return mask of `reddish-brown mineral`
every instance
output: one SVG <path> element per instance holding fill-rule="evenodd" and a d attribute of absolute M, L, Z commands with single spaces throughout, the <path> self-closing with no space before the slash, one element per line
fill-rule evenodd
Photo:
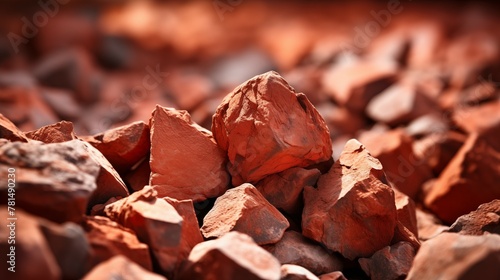
<path fill-rule="evenodd" d="M 57 123 L 50 125 L 42 127 L 34 131 L 27 132 L 26 135 L 28 138 L 46 143 L 56 143 L 74 140 L 78 138 L 77 137 L 74 132 L 73 123 L 65 121 L 62 121 Z"/>
<path fill-rule="evenodd" d="M 217 199 L 213 207 L 204 218 L 201 230 L 205 238 L 210 238 L 219 237 L 231 231 L 236 231 L 244 233 L 252 237 L 255 242 L 260 245 L 276 243 L 281 239 L 285 231 L 289 226 L 289 222 L 274 206 L 269 203 L 253 185 L 246 183 L 238 187 L 229 190 Z"/>
<path fill-rule="evenodd" d="M 0 114 L 0 138 L 9 139 L 7 140 L 13 141 L 28 142 L 28 138 L 24 135 L 24 133 L 17 128 L 14 123 L 13 123 L 7 118 L 2 114 Z"/>
<path fill-rule="evenodd" d="M 229 183 L 229 176 L 225 168 L 226 158 L 224 154 L 217 145 L 212 137 L 211 132 L 193 123 L 188 112 L 157 106 L 150 121 L 151 131 L 151 156 L 150 160 L 151 174 L 150 183 L 161 198 L 166 196 L 177 199 L 191 199 L 195 201 L 200 201 L 223 194 Z"/>
<path fill-rule="evenodd" d="M 126 257 L 119 255 L 101 263 L 88 273 L 83 279 L 86 280 L 106 280 L 115 279 L 138 280 L 144 279 L 153 280 L 167 280 L 166 278 L 160 275 L 151 272 L 138 265 Z"/>
<path fill-rule="evenodd" d="M 374 280 L 392 280 L 403 279 L 408 273 L 411 267 L 415 254 L 415 250 L 412 245 L 406 242 L 400 242 L 390 246 L 388 246 L 378 251 L 369 258 L 360 258 L 359 262 L 362 268 L 369 277 Z"/>
<path fill-rule="evenodd" d="M 280 280 L 319 280 L 319 278 L 313 274 L 313 273 L 302 267 L 297 265 L 289 264 L 283 264 L 281 267 L 281 276 Z"/>
<path fill-rule="evenodd" d="M 245 182 L 255 183 L 268 175 L 280 172 L 292 167 L 304 167 L 317 163 L 329 160 L 332 153 L 331 142 L 328 129 L 323 119 L 304 94 L 295 92 L 277 72 L 269 72 L 250 79 L 238 87 L 224 99 L 213 117 L 212 131 L 218 144 L 227 154 L 229 158 L 228 169 L 232 176 L 233 185 L 239 185 Z"/>
<path fill-rule="evenodd" d="M 456 232 L 460 234 L 469 235 L 482 235 L 486 233 L 491 233 L 500 234 L 500 199 L 496 199 L 492 201 L 481 205 L 477 209 L 473 211 L 468 214 L 461 216 L 450 226 L 449 232 Z"/>
<path fill-rule="evenodd" d="M 203 242 L 194 247 L 188 258 L 183 271 L 178 279 L 185 280 L 197 279 L 218 280 L 249 279 L 262 280 L 273 280 L 280 279 L 280 263 L 269 253 L 257 245 L 250 236 L 237 232 L 229 232 L 218 239 Z"/>
<path fill-rule="evenodd" d="M 347 142 L 339 159 L 327 174 L 320 177 L 317 188 L 305 187 L 304 198 L 305 202 L 302 220 L 303 235 L 322 243 L 331 250 L 339 252 L 347 258 L 352 259 L 360 257 L 368 257 L 382 248 L 391 244 L 397 221 L 397 212 L 395 204 L 394 192 L 387 184 L 381 163 L 371 156 L 366 148 L 355 139 Z"/>

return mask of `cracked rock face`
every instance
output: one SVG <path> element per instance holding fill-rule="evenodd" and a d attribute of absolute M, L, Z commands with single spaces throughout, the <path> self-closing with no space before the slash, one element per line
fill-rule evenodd
<path fill-rule="evenodd" d="M 250 79 L 238 87 L 224 99 L 217 109 L 213 118 L 212 131 L 219 146 L 227 153 L 229 160 L 228 169 L 232 176 L 232 183 L 237 186 L 245 182 L 255 183 L 268 175 L 280 172 L 292 167 L 304 167 L 317 163 L 329 160 L 332 154 L 331 142 L 328 129 L 325 122 L 304 94 L 295 92 L 287 82 L 276 72 L 268 72 Z"/>

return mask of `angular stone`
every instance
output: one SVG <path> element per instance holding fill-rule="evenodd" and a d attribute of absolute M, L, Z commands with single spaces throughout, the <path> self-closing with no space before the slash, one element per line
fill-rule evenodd
<path fill-rule="evenodd" d="M 228 169 L 232 176 L 232 183 L 237 186 L 245 182 L 255 183 L 268 175 L 280 172 L 292 167 L 303 167 L 329 160 L 332 153 L 331 142 L 328 129 L 322 118 L 304 94 L 295 92 L 277 72 L 268 72 L 251 79 L 239 86 L 222 101 L 213 117 L 212 130 L 218 145 L 228 154 L 229 160 Z"/>
<path fill-rule="evenodd" d="M 15 224 L 14 229 L 4 225 L 0 227 L 0 249 L 2 253 L 1 261 L 3 262 L 0 274 L 1 279 L 11 279 L 15 280 L 34 279 L 39 279 L 43 274 L 43 279 L 53 280 L 62 279 L 61 271 L 54 256 L 51 251 L 39 227 L 36 219 L 32 216 L 27 214 L 22 210 L 16 208 L 15 217 L 19 220 L 13 221 Z M 15 257 L 7 256 L 7 254 L 12 254 L 11 249 L 12 244 L 9 244 L 9 237 L 15 233 Z M 0 208 L 0 217 L 2 221 L 8 221 L 9 215 L 6 207 Z M 14 271 L 6 269 L 13 267 Z M 12 263 L 7 263 L 11 260 L 15 261 Z"/>
<path fill-rule="evenodd" d="M 380 162 L 371 156 L 366 148 L 356 140 L 352 139 L 348 141 L 339 159 L 327 174 L 320 177 L 317 188 L 306 187 L 304 191 L 304 211 L 302 217 L 302 226 L 304 236 L 320 242 L 330 249 L 339 252 L 344 256 L 352 260 L 359 257 L 368 257 L 385 246 L 390 245 L 397 222 L 397 215 L 393 190 L 388 185 Z"/>
<path fill-rule="evenodd" d="M 57 143 L 69 141 L 77 139 L 77 137 L 74 132 L 73 123 L 65 121 L 62 121 L 57 123 L 50 125 L 42 127 L 34 131 L 27 132 L 26 135 L 28 138 L 46 143 Z"/>
<path fill-rule="evenodd" d="M 182 227 L 183 219 L 177 212 L 174 207 L 162 199 L 158 198 L 155 190 L 150 187 L 146 187 L 142 190 L 134 193 L 127 197 L 106 206 L 105 211 L 106 215 L 112 220 L 134 231 L 141 242 L 148 244 L 162 272 L 170 276 L 173 274 L 178 264 L 181 260 L 177 254 L 184 248 L 180 248 L 182 237 Z"/>
<path fill-rule="evenodd" d="M 318 280 L 320 279 L 313 274 L 313 273 L 302 267 L 297 265 L 289 264 L 283 264 L 281 267 L 281 280 Z"/>
<path fill-rule="evenodd" d="M 420 210 L 418 207 L 416 210 L 416 214 L 418 231 L 418 235 L 419 239 L 423 241 L 431 239 L 443 232 L 448 230 L 450 228 L 441 224 L 443 223 L 436 217 L 430 213 Z"/>
<path fill-rule="evenodd" d="M 270 175 L 258 182 L 255 186 L 270 203 L 277 208 L 291 215 L 300 215 L 302 213 L 303 201 L 302 191 L 305 186 L 314 186 L 321 174 L 318 169 L 312 169 L 308 170 L 303 168 L 295 167 L 278 173 Z"/>
<path fill-rule="evenodd" d="M 468 214 L 460 216 L 450 227 L 449 232 L 456 232 L 460 234 L 469 235 L 482 235 L 487 232 L 491 233 L 500 234 L 500 200 L 496 199 L 492 201 L 481 205 L 476 209 Z"/>
<path fill-rule="evenodd" d="M 425 164 L 423 160 L 416 156 L 413 150 L 413 141 L 402 129 L 397 129 L 385 132 L 373 131 L 366 132 L 360 135 L 360 142 L 366 145 L 372 156 L 378 159 L 382 164 L 389 183 L 393 184 L 396 188 L 412 198 L 419 192 L 424 181 L 432 178 L 432 174 Z"/>
<path fill-rule="evenodd" d="M 2 114 L 0 112 L 0 138 L 3 138 L 12 141 L 28 142 L 28 138 L 24 135 L 24 133 L 17 128 L 14 123 L 13 123 Z"/>
<path fill-rule="evenodd" d="M 224 194 L 217 199 L 213 207 L 208 213 L 203 220 L 203 224 L 201 231 L 205 238 L 217 238 L 231 231 L 236 231 L 244 233 L 252 237 L 255 242 L 260 245 L 276 243 L 281 239 L 285 231 L 289 226 L 289 222 L 275 207 L 271 205 L 253 185 L 246 183 L 238 187 L 230 189 Z"/>
<path fill-rule="evenodd" d="M 0 178 L 4 178 L 0 187 L 2 198 L 7 196 L 7 168 L 16 167 L 16 204 L 22 205 L 25 210 L 53 221 L 60 222 L 71 221 L 78 222 L 83 218 L 92 196 L 99 191 L 96 183 L 100 172 L 100 167 L 89 154 L 83 141 L 75 140 L 67 142 L 50 144 L 13 142 L 0 146 Z M 111 188 L 104 192 L 101 192 L 100 197 L 107 193 L 111 196 L 127 195 L 126 190 L 115 190 Z"/>
<path fill-rule="evenodd" d="M 131 170 L 125 174 L 123 178 L 129 188 L 133 191 L 138 191 L 142 189 L 149 184 L 149 180 L 151 172 L 149 161 L 149 156 L 148 156 L 134 166 L 133 166 Z"/>
<path fill-rule="evenodd" d="M 83 109 L 81 105 L 76 101 L 71 91 L 65 90 L 58 88 L 41 88 L 40 94 L 42 98 L 47 104 L 61 119 L 70 120 L 76 120 L 82 115 Z"/>
<path fill-rule="evenodd" d="M 442 173 L 427 194 L 424 201 L 425 205 L 430 209 L 441 219 L 445 222 L 451 224 L 460 216 L 468 213 L 476 209 L 479 205 L 500 197 L 500 188 L 498 188 L 498 183 L 500 179 L 500 151 L 497 151 L 490 147 L 488 143 L 483 140 L 476 134 L 471 134 L 461 148 Z"/>
<path fill-rule="evenodd" d="M 107 280 L 116 279 L 139 280 L 145 279 L 152 280 L 167 280 L 166 278 L 160 275 L 151 272 L 138 265 L 124 256 L 118 255 L 98 265 L 83 278 L 85 280 Z"/>
<path fill-rule="evenodd" d="M 257 245 L 250 236 L 237 232 L 230 232 L 215 240 L 206 241 L 195 246 L 191 252 L 182 272 L 178 279 L 182 280 L 201 279 L 207 279 L 230 280 L 236 279 L 275 280 L 280 278 L 280 263 L 269 253 Z"/>
<path fill-rule="evenodd" d="M 373 280 L 391 280 L 404 279 L 408 273 L 411 267 L 415 254 L 415 250 L 412 245 L 406 242 L 400 242 L 393 245 L 385 247 L 377 252 L 369 258 L 361 258 L 358 260 L 364 272 Z"/>
<path fill-rule="evenodd" d="M 319 276 L 320 280 L 347 280 L 347 277 L 346 279 L 341 271 L 336 271 L 334 272 L 333 272 Z"/>
<path fill-rule="evenodd" d="M 166 196 L 177 199 L 191 199 L 196 202 L 219 196 L 225 192 L 229 183 L 229 175 L 225 169 L 226 160 L 225 156 L 212 137 L 211 132 L 192 122 L 189 114 L 185 111 L 180 111 L 173 109 L 157 106 L 150 121 L 151 133 L 151 156 L 150 160 L 151 174 L 150 183 L 157 191 L 160 197 Z"/>
<path fill-rule="evenodd" d="M 152 261 L 150 255 L 148 246 L 145 244 L 140 242 L 133 231 L 118 224 L 105 217 L 97 216 L 87 216 L 83 222 L 83 226 L 86 232 L 89 242 L 93 249 L 92 262 L 93 265 L 103 262 L 115 256 L 120 255 L 124 256 L 143 267 L 143 268 L 152 271 Z"/>
<path fill-rule="evenodd" d="M 423 243 L 415 258 L 411 269 L 406 279 L 412 280 L 417 279 L 431 279 L 436 277 L 436 275 L 446 275 L 446 279 L 496 279 L 500 272 L 500 236 L 494 234 L 490 234 L 479 236 L 474 236 L 462 235 L 454 233 L 443 233 Z"/>
<path fill-rule="evenodd" d="M 63 279 L 81 279 L 90 268 L 91 264 L 89 260 L 91 255 L 91 247 L 82 228 L 79 226 L 71 222 L 60 225 L 53 223 L 43 219 L 38 220 L 39 225 L 48 245 L 52 252 L 61 271 L 61 275 Z"/>
<path fill-rule="evenodd" d="M 316 244 L 302 236 L 300 233 L 293 231 L 286 231 L 280 241 L 275 244 L 269 245 L 265 245 L 264 248 L 274 255 L 279 260 L 281 264 L 292 264 L 302 266 L 316 275 L 328 273 L 333 271 L 342 270 L 343 264 L 340 258 L 330 253 L 323 247 L 318 244 Z"/>
<path fill-rule="evenodd" d="M 103 154 L 106 158 L 121 175 L 129 170 L 142 159 L 148 155 L 150 148 L 150 130 L 148 125 L 141 121 L 131 123 L 131 124 L 108 130 L 102 133 L 89 137 L 83 138 Z"/>
<path fill-rule="evenodd" d="M 407 196 L 396 189 L 394 189 L 395 195 L 395 200 L 398 220 L 393 239 L 391 243 L 394 244 L 401 241 L 407 242 L 412 245 L 416 251 L 420 246 L 420 242 L 418 238 L 418 232 L 415 203 Z"/>
<path fill-rule="evenodd" d="M 335 100 L 341 107 L 346 107 L 352 111 L 359 112 L 363 111 L 368 103 L 373 97 L 381 92 L 392 84 L 396 78 L 397 64 L 389 60 L 356 60 L 356 61 L 335 65 L 326 71 L 323 77 L 323 85 L 325 89 Z"/>

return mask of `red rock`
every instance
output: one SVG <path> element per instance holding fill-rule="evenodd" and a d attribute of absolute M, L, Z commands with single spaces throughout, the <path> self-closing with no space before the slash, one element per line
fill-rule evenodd
<path fill-rule="evenodd" d="M 60 225 L 53 223 L 43 219 L 38 219 L 39 226 L 45 238 L 48 245 L 52 252 L 61 271 L 61 275 L 63 279 L 80 279 L 89 270 L 91 265 L 89 261 L 91 253 L 91 248 L 89 243 L 82 228 L 74 223 L 67 223 Z"/>
<path fill-rule="evenodd" d="M 51 88 L 41 88 L 40 92 L 42 98 L 45 102 L 61 119 L 70 120 L 77 120 L 82 114 L 83 110 L 79 103 L 75 100 L 74 96 L 71 91 L 59 89 Z"/>
<path fill-rule="evenodd" d="M 212 130 L 218 145 L 228 154 L 229 160 L 228 169 L 232 176 L 232 185 L 239 185 L 245 182 L 256 182 L 271 174 L 280 172 L 292 167 L 304 167 L 330 159 L 332 151 L 328 128 L 322 118 L 304 94 L 295 92 L 277 72 L 268 72 L 251 79 L 242 84 L 226 97 L 218 108 L 213 118 Z"/>
<path fill-rule="evenodd" d="M 453 113 L 452 117 L 452 121 L 461 129 L 469 133 L 476 133 L 481 134 L 491 128 L 500 126 L 500 114 L 497 113 L 500 111 L 500 101 L 496 101 L 483 104 L 479 106 L 471 107 L 461 107 L 456 109 Z M 487 118 L 483 117 L 485 116 L 490 116 Z"/>
<path fill-rule="evenodd" d="M 62 279 L 61 271 L 54 256 L 51 251 L 39 227 L 36 219 L 30 215 L 27 215 L 23 210 L 16 208 L 15 214 L 17 219 L 15 222 L 15 229 L 12 229 L 15 233 L 15 256 L 12 265 L 6 262 L 11 260 L 9 255 L 12 244 L 8 243 L 8 237 L 11 236 L 11 228 L 5 225 L 0 228 L 0 250 L 3 251 L 1 261 L 4 263 L 0 272 L 1 279 L 11 279 L 15 280 L 32 279 L 40 279 L 41 274 L 47 280 Z M 0 218 L 4 221 L 8 221 L 8 216 L 7 207 L 0 208 Z M 7 270 L 10 267 L 14 267 L 14 272 Z"/>
<path fill-rule="evenodd" d="M 124 181 L 126 182 L 127 186 L 129 186 L 132 191 L 138 191 L 142 189 L 149 184 L 149 180 L 151 172 L 149 161 L 149 157 L 146 157 L 132 168 L 124 177 Z"/>
<path fill-rule="evenodd" d="M 18 83 L 14 82 L 15 85 L 3 85 L 0 89 L 0 111 L 3 117 L 7 119 L 11 122 L 19 125 L 26 122 L 30 120 L 29 109 L 30 109 L 29 90 L 24 86 L 19 86 Z M 33 78 L 30 76 L 21 74 L 22 78 L 20 79 L 26 79 L 30 80 Z M 17 74 L 12 74 L 11 78 L 7 75 L 8 80 L 12 79 L 15 80 L 19 79 L 21 77 L 12 77 Z M 34 87 L 34 81 L 27 83 L 27 87 L 31 88 Z M 6 73 L 4 72 L 2 76 Z M 26 82 L 21 84 L 26 84 Z"/>
<path fill-rule="evenodd" d="M 437 107 L 432 100 L 418 89 L 416 83 L 410 80 L 403 80 L 391 86 L 380 93 L 372 99 L 367 106 L 366 111 L 367 115 L 376 121 L 384 123 L 393 126 L 407 123 L 412 120 L 423 115 L 436 111 Z"/>
<path fill-rule="evenodd" d="M 442 233 L 436 237 L 423 243 L 415 258 L 411 269 L 406 279 L 412 280 L 417 279 L 431 279 L 436 277 L 436 275 L 446 275 L 446 279 L 497 279 L 500 274 L 500 236 L 493 234 L 489 234 L 481 236 L 470 236 L 453 233 Z"/>
<path fill-rule="evenodd" d="M 141 121 L 109 130 L 91 137 L 83 138 L 103 154 L 106 158 L 119 173 L 122 174 L 130 170 L 135 164 L 148 155 L 150 148 L 150 143 L 149 126 L 145 123 Z"/>
<path fill-rule="evenodd" d="M 442 225 L 442 222 L 436 217 L 430 213 L 425 212 L 417 208 L 416 213 L 418 232 L 419 239 L 423 241 L 433 238 L 442 232 L 447 231 L 449 227 Z"/>
<path fill-rule="evenodd" d="M 492 201 L 481 205 L 477 209 L 473 211 L 468 214 L 461 216 L 450 226 L 449 232 L 456 232 L 460 234 L 469 235 L 482 235 L 487 232 L 491 233 L 500 234 L 500 199 L 496 199 Z"/>
<path fill-rule="evenodd" d="M 116 256 L 98 265 L 83 278 L 85 280 L 105 280 L 116 279 L 139 280 L 143 279 L 154 280 L 166 280 L 166 278 L 160 275 L 151 272 L 143 268 L 127 258 L 123 256 Z"/>
<path fill-rule="evenodd" d="M 140 242 L 133 231 L 118 224 L 105 217 L 95 216 L 89 216 L 85 218 L 83 225 L 87 234 L 87 237 L 93 250 L 92 261 L 93 264 L 97 264 L 112 258 L 113 256 L 122 255 L 141 266 L 147 270 L 152 270 L 152 261 L 150 255 L 148 246 L 145 244 Z"/>
<path fill-rule="evenodd" d="M 320 279 L 313 274 L 313 273 L 302 267 L 297 265 L 289 264 L 283 264 L 281 267 L 281 280 L 318 280 Z"/>
<path fill-rule="evenodd" d="M 255 186 L 270 203 L 277 208 L 291 215 L 301 214 L 303 205 L 302 191 L 305 186 L 314 186 L 316 183 L 321 173 L 318 169 L 311 169 L 309 170 L 297 167 L 294 167 L 278 173 L 270 175 L 258 182 Z"/>
<path fill-rule="evenodd" d="M 77 137 L 74 132 L 73 126 L 72 122 L 62 121 L 57 123 L 47 126 L 42 127 L 34 131 L 30 131 L 25 134 L 28 138 L 46 143 L 57 143 L 69 141 L 77 139 Z"/>
<path fill-rule="evenodd" d="M 362 112 L 370 100 L 375 96 L 391 85 L 395 79 L 397 68 L 397 64 L 389 60 L 384 61 L 376 60 L 358 60 L 341 64 L 337 64 L 326 71 L 323 77 L 323 86 L 329 95 L 330 94 L 340 106 L 345 107 L 356 112 Z"/>
<path fill-rule="evenodd" d="M 335 105 L 330 102 L 324 102 L 316 106 L 317 110 L 325 120 L 328 127 L 333 140 L 334 142 L 338 136 L 344 134 L 354 135 L 357 131 L 365 127 L 365 119 L 362 115 L 355 113 L 344 107 L 340 107 Z"/>
<path fill-rule="evenodd" d="M 210 132 L 193 123 L 187 112 L 157 106 L 150 121 L 151 131 L 151 156 L 150 160 L 151 174 L 150 184 L 157 190 L 160 197 L 166 196 L 177 199 L 191 199 L 196 202 L 223 194 L 229 183 L 229 176 L 225 168 L 226 158 L 215 142 Z"/>
<path fill-rule="evenodd" d="M 392 184 L 401 191 L 412 198 L 419 192 L 424 181 L 432 178 L 432 174 L 425 164 L 423 160 L 417 157 L 413 151 L 413 141 L 404 131 L 399 129 L 384 132 L 372 131 L 366 132 L 360 135 L 360 140 L 375 158 L 379 159 L 382 164 L 388 180 Z"/>
<path fill-rule="evenodd" d="M 289 222 L 275 207 L 271 205 L 253 185 L 246 183 L 238 187 L 230 189 L 224 194 L 217 199 L 213 207 L 208 213 L 203 220 L 203 224 L 201 231 L 205 238 L 214 238 L 219 237 L 231 231 L 236 231 L 244 233 L 252 237 L 255 242 L 260 245 L 276 243 L 281 239 L 285 231 L 289 226 Z"/>
<path fill-rule="evenodd" d="M 182 72 L 177 71 L 175 72 L 169 72 L 169 74 L 166 78 L 166 84 L 169 89 L 169 92 L 175 100 L 180 109 L 188 110 L 190 111 L 209 97 L 214 90 L 214 83 L 206 77 L 196 73 Z"/>
<path fill-rule="evenodd" d="M 404 279 L 410 270 L 415 254 L 415 250 L 412 245 L 406 242 L 400 242 L 390 246 L 384 247 L 369 258 L 361 258 L 358 260 L 363 270 L 371 279 L 376 280 L 380 279 L 383 280 L 391 280 Z"/>
<path fill-rule="evenodd" d="M 50 144 L 13 142 L 0 146 L 0 174 L 3 181 L 0 188 L 1 197 L 7 197 L 7 168 L 16 167 L 16 204 L 22 205 L 26 211 L 57 222 L 73 221 L 77 222 L 81 220 L 93 193 L 97 191 L 96 183 L 100 167 L 90 157 L 82 141 L 74 140 L 69 142 Z M 118 195 L 123 193 L 113 193 Z"/>
<path fill-rule="evenodd" d="M 415 203 L 407 196 L 396 189 L 394 189 L 395 195 L 395 200 L 397 212 L 398 220 L 393 239 L 391 243 L 394 244 L 403 241 L 408 243 L 412 245 L 416 251 L 420 246 L 420 242 L 418 238 L 418 232 Z"/>
<path fill-rule="evenodd" d="M 385 246 L 390 245 L 397 222 L 397 214 L 394 199 L 394 191 L 383 182 L 387 182 L 380 162 L 371 156 L 366 148 L 355 139 L 348 141 L 339 159 L 327 174 L 320 177 L 317 188 L 309 187 L 304 188 L 304 211 L 302 217 L 302 226 L 304 236 L 320 242 L 331 250 L 339 252 L 344 256 L 352 260 L 359 257 L 368 257 Z"/>
<path fill-rule="evenodd" d="M 441 219 L 445 222 L 451 224 L 460 216 L 476 209 L 479 205 L 500 197 L 500 190 L 497 186 L 500 179 L 500 152 L 493 149 L 483 140 L 479 138 L 477 134 L 471 134 L 461 148 L 442 173 L 426 195 L 424 202 L 426 206 L 430 209 Z"/>
<path fill-rule="evenodd" d="M 341 271 L 336 271 L 334 272 L 333 272 L 319 276 L 320 280 L 347 280 L 347 277 L 346 279 Z"/>
<path fill-rule="evenodd" d="M 3 138 L 12 141 L 28 142 L 28 138 L 24 135 L 24 133 L 17 128 L 14 123 L 13 123 L 3 115 L 1 113 L 0 116 L 0 138 Z"/>
<path fill-rule="evenodd" d="M 269 253 L 257 245 L 250 236 L 237 232 L 230 232 L 215 240 L 206 241 L 195 246 L 191 252 L 182 272 L 178 279 L 183 280 L 200 279 L 213 280 L 254 279 L 258 280 L 263 279 L 275 280 L 280 278 L 280 263 Z"/>
<path fill-rule="evenodd" d="M 339 270 L 342 270 L 343 264 L 340 258 L 331 254 L 324 248 L 318 244 L 316 244 L 302 236 L 300 233 L 293 231 L 286 231 L 280 241 L 275 244 L 269 245 L 265 245 L 264 248 L 274 255 L 279 260 L 281 264 L 292 264 L 301 266 L 317 275 Z"/>
<path fill-rule="evenodd" d="M 158 198 L 155 190 L 150 187 L 146 187 L 142 190 L 134 193 L 127 197 L 110 204 L 105 207 L 105 213 L 111 220 L 115 221 L 124 226 L 133 230 L 137 235 L 140 241 L 148 245 L 162 272 L 170 276 L 173 274 L 178 264 L 183 260 L 179 258 L 178 253 L 187 249 L 181 248 L 182 232 L 182 226 L 183 220 L 174 207 L 162 199 Z"/>

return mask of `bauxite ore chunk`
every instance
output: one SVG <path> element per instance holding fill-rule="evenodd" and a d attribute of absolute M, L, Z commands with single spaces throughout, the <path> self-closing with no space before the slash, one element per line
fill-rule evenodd
<path fill-rule="evenodd" d="M 232 176 L 232 185 L 239 185 L 245 182 L 255 183 L 268 175 L 280 172 L 292 167 L 304 167 L 330 159 L 332 152 L 332 147 L 328 129 L 323 119 L 314 107 L 303 93 L 297 93 L 278 73 L 271 71 L 255 77 L 247 81 L 238 87 L 224 99 L 213 117 L 212 132 L 219 146 L 227 153 L 229 158 L 228 169 Z"/>

